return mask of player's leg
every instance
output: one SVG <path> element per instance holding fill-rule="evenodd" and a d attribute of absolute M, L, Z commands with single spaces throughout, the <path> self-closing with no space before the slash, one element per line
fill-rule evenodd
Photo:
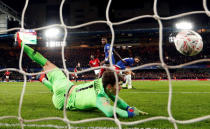
<path fill-rule="evenodd" d="M 122 84 L 122 88 L 127 88 L 128 81 L 128 77 L 126 72 L 125 79 L 126 81 Z"/>
<path fill-rule="evenodd" d="M 24 52 L 34 61 L 42 66 L 43 66 L 44 71 L 52 70 L 53 69 L 57 67 L 49 61 L 38 52 L 34 51 L 33 49 L 26 45 L 24 45 Z M 41 74 L 39 79 L 41 83 L 42 82 L 50 91 L 53 91 L 52 85 L 51 82 L 50 82 L 45 78 L 45 74 Z"/>
<path fill-rule="evenodd" d="M 79 81 L 78 80 L 78 76 L 79 77 L 76 73 L 75 76 L 75 82 Z"/>
<path fill-rule="evenodd" d="M 52 87 L 53 94 L 53 98 L 52 100 L 55 107 L 55 108 L 59 109 L 63 109 L 65 97 L 68 90 L 74 85 L 66 76 L 61 70 L 52 63 L 49 61 L 47 61 L 45 65 L 43 67 L 44 71 L 50 71 L 46 73 L 48 80 L 47 79 L 45 80 L 44 78 L 43 82 L 46 86 L 50 86 L 48 88 L 50 89 Z"/>
<path fill-rule="evenodd" d="M 128 89 L 131 89 L 132 87 L 132 85 L 131 74 L 129 74 L 127 75 L 128 85 Z"/>
<path fill-rule="evenodd" d="M 130 70 L 128 71 L 127 72 L 127 77 L 126 81 L 127 79 L 128 89 L 130 89 L 132 88 L 132 82 L 131 77 L 132 71 Z"/>
<path fill-rule="evenodd" d="M 54 64 L 49 61 L 38 52 L 33 49 L 27 45 L 24 44 L 23 48 L 25 53 L 34 61 L 39 64 L 43 67 L 44 71 L 47 71 L 57 68 Z M 42 74 L 39 79 L 42 83 L 44 83 L 52 92 L 52 86 L 48 80 L 46 79 L 44 79 L 45 74 Z M 21 40 L 17 34 L 17 38 L 19 46 L 22 47 L 23 44 Z"/>
<path fill-rule="evenodd" d="M 59 109 L 63 109 L 65 98 L 67 91 L 74 85 L 58 67 L 49 61 L 47 61 L 45 65 L 43 67 L 44 71 L 50 71 L 46 73 L 48 80 L 45 78 L 44 77 L 42 81 L 52 92 L 53 90 L 53 98 L 52 100 L 55 107 L 55 108 Z"/>
<path fill-rule="evenodd" d="M 23 48 L 25 53 L 29 56 L 29 58 L 42 66 L 45 72 L 46 71 L 51 70 L 57 68 L 54 64 L 49 61 L 43 56 L 38 52 L 33 49 L 27 45 L 24 44 Z M 23 43 L 19 36 L 18 32 L 17 34 L 17 38 L 19 46 L 20 47 L 22 47 Z"/>
<path fill-rule="evenodd" d="M 41 75 L 37 75 L 36 79 L 40 81 L 42 83 L 52 92 L 53 92 L 53 86 L 51 82 L 49 81 L 47 80 L 49 79 L 47 79 L 45 74 L 39 74 Z"/>
<path fill-rule="evenodd" d="M 54 106 L 58 109 L 62 109 L 64 105 L 65 95 L 66 93 L 74 84 L 66 78 L 65 74 L 55 65 L 49 61 L 39 53 L 34 50 L 30 47 L 26 45 L 23 46 L 24 51 L 29 57 L 30 58 L 34 61 L 39 64 L 43 67 L 44 71 L 48 71 L 47 74 L 48 80 L 45 80 L 43 77 L 43 82 L 51 91 L 53 88 L 53 101 L 52 99 Z M 23 44 L 21 40 L 17 34 L 17 38 L 19 46 L 22 47 Z"/>
<path fill-rule="evenodd" d="M 43 67 L 44 71 L 46 71 L 51 70 L 51 71 L 47 73 L 47 75 L 48 81 L 47 79 L 45 80 L 44 78 L 43 83 L 47 86 L 48 84 L 49 88 L 51 84 L 53 91 L 53 96 L 52 101 L 56 109 L 63 109 L 65 98 L 67 91 L 74 85 L 65 75 L 61 70 L 52 63 L 49 61 L 47 61 L 45 65 Z"/>
<path fill-rule="evenodd" d="M 9 77 L 10 76 L 6 75 L 6 82 L 9 82 Z"/>
<path fill-rule="evenodd" d="M 30 58 L 34 61 L 42 66 L 43 66 L 44 70 L 44 71 L 51 70 L 57 67 L 49 61 L 38 52 L 33 49 L 30 47 L 26 45 L 23 46 L 24 51 L 29 57 Z M 44 85 L 45 83 L 47 87 L 52 91 L 52 88 L 48 87 L 50 86 L 48 82 L 47 82 L 45 78 L 44 80 L 46 81 L 42 81 L 44 77 L 42 76 L 45 74 L 43 74 L 40 79 L 41 79 L 40 81 L 44 83 Z M 18 45 L 22 47 L 23 44 L 21 40 L 20 40 L 17 42 L 21 45 Z"/>
<path fill-rule="evenodd" d="M 17 39 L 19 47 L 23 47 L 24 52 L 30 57 L 28 58 L 30 58 L 34 61 L 42 66 L 44 66 L 47 62 L 48 60 L 44 57 L 38 52 L 33 49 L 30 47 L 24 44 L 25 45 L 23 46 L 23 42 L 20 38 L 19 35 L 19 33 L 17 33 Z"/>
<path fill-rule="evenodd" d="M 98 70 L 94 70 L 95 76 L 96 79 L 99 75 L 100 71 L 101 70 L 96 69 Z"/>
<path fill-rule="evenodd" d="M 105 70 L 105 68 L 101 68 L 99 73 L 98 78 L 101 78 Z"/>
<path fill-rule="evenodd" d="M 26 45 L 23 46 L 24 48 L 23 47 L 24 51 L 29 57 L 30 58 L 34 61 L 42 66 L 44 66 L 47 62 L 48 60 L 44 57 L 38 52 L 33 49 L 30 47 Z M 21 41 L 20 45 L 21 43 L 21 47 L 23 45 Z"/>

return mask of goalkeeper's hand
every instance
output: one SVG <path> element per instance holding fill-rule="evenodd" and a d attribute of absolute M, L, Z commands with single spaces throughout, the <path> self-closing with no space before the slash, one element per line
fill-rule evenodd
<path fill-rule="evenodd" d="M 129 107 L 127 108 L 128 116 L 128 117 L 132 117 L 140 115 L 149 115 L 147 114 L 149 113 L 138 110 L 136 107 Z"/>

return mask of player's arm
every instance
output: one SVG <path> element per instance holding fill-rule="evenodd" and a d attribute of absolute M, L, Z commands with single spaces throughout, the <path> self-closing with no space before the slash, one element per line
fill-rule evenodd
<path fill-rule="evenodd" d="M 135 76 L 135 73 L 131 71 L 131 75 L 134 76 Z"/>
<path fill-rule="evenodd" d="M 117 107 L 119 107 L 121 109 L 126 110 L 129 106 L 126 102 L 119 97 L 118 96 Z M 110 98 L 114 103 L 116 96 L 112 95 L 111 94 Z"/>
<path fill-rule="evenodd" d="M 133 114 L 138 115 L 136 114 L 140 115 L 139 114 L 143 115 L 147 115 L 149 113 L 145 112 L 144 112 L 140 110 L 139 111 L 136 107 L 132 107 L 127 104 L 124 100 L 119 97 L 118 96 L 117 107 L 119 107 L 121 109 L 125 110 L 129 112 L 136 112 Z M 112 95 L 110 97 L 113 102 L 115 101 L 116 96 Z"/>
<path fill-rule="evenodd" d="M 119 54 L 119 53 L 114 50 L 113 51 L 118 58 L 124 63 L 126 64 L 127 62 L 123 60 Z"/>
<path fill-rule="evenodd" d="M 101 66 L 105 64 L 105 60 L 104 60 L 100 62 L 100 64 Z"/>
<path fill-rule="evenodd" d="M 108 117 L 112 117 L 114 116 L 113 112 L 114 108 L 112 105 L 111 106 L 108 99 L 102 95 L 98 95 L 96 102 L 96 107 L 100 110 Z M 130 116 L 129 115 L 128 111 L 121 109 L 117 107 L 116 108 L 116 114 L 121 117 L 126 117 L 124 118 L 131 117 L 132 117 L 131 113 Z"/>

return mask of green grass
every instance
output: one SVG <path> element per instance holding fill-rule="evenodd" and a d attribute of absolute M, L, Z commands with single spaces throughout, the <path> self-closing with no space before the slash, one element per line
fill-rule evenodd
<path fill-rule="evenodd" d="M 173 81 L 172 108 L 172 113 L 173 117 L 177 120 L 187 120 L 192 119 L 210 114 L 210 81 Z M 148 112 L 150 114 L 147 116 L 140 116 L 132 118 L 121 118 L 118 120 L 123 121 L 130 122 L 144 119 L 157 116 L 168 116 L 167 106 L 168 102 L 168 89 L 169 89 L 167 81 L 133 81 L 133 86 L 137 89 L 124 89 L 120 92 L 119 96 L 123 99 L 130 105 L 135 106 L 141 110 Z M 41 118 L 48 117 L 63 117 L 63 112 L 54 108 L 51 99 L 51 94 L 45 86 L 38 82 L 27 82 L 27 86 L 24 97 L 21 114 L 24 119 L 28 120 Z M 2 82 L 0 85 L 0 117 L 5 116 L 18 116 L 18 109 L 21 92 L 23 83 L 13 82 L 6 83 Z M 97 110 L 91 111 L 67 111 L 68 119 L 74 121 L 87 119 L 89 118 L 104 117 L 103 113 Z M 173 124 L 168 121 L 164 120 L 156 120 L 140 124 L 129 126 L 122 125 L 123 128 L 132 128 L 136 127 L 141 128 L 173 128 Z M 79 127 L 117 127 L 113 121 L 98 121 L 94 122 L 90 122 L 81 124 L 75 124 L 71 126 Z M 178 127 L 184 129 L 209 129 L 210 120 L 204 120 L 204 121 L 183 125 L 178 123 Z M 53 120 L 44 121 L 29 123 L 24 124 L 37 124 L 41 125 L 46 124 L 50 125 L 67 126 L 63 121 Z M 2 119 L 0 123 L 4 123 L 15 124 L 20 123 L 15 119 Z M 0 126 L 0 129 L 21 129 L 18 126 L 12 127 Z M 41 128 L 35 127 L 24 127 L 27 129 L 39 129 Z"/>

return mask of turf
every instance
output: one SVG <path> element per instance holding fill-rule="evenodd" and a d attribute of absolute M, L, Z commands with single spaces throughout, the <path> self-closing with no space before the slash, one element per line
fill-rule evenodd
<path fill-rule="evenodd" d="M 172 100 L 172 113 L 173 117 L 177 120 L 187 120 L 205 116 L 210 114 L 210 85 L 209 81 L 173 81 L 172 84 L 173 89 Z M 144 119 L 157 116 L 164 116 L 168 117 L 167 105 L 168 103 L 168 93 L 169 89 L 167 81 L 133 81 L 133 86 L 137 89 L 122 89 L 119 96 L 123 99 L 130 105 L 135 106 L 141 110 L 145 111 L 150 114 L 146 116 L 140 116 L 133 118 L 121 118 L 118 120 L 125 122 L 130 122 Z M 48 90 L 45 86 L 38 82 L 27 82 L 27 85 L 25 93 L 21 111 L 21 115 L 24 119 L 28 120 L 49 117 L 63 117 L 63 111 L 57 110 L 54 108 L 51 99 L 52 94 Z M 18 110 L 20 97 L 23 83 L 19 82 L 2 82 L 0 85 L 0 118 L 3 116 L 18 116 Z M 90 118 L 104 117 L 104 114 L 97 110 L 90 111 L 68 111 L 67 114 L 69 120 L 74 121 L 82 120 Z M 157 120 L 148 122 L 130 126 L 121 125 L 124 128 L 163 128 L 161 129 L 170 128 L 174 128 L 173 124 L 168 121 L 164 120 Z M 70 126 L 79 127 L 112 127 L 117 128 L 115 122 L 111 121 L 97 121 L 93 122 L 89 122 L 80 124 L 73 124 Z M 210 120 L 206 120 L 190 124 L 177 124 L 178 128 L 189 129 L 209 129 Z M 25 123 L 31 125 L 24 128 L 28 129 L 39 129 L 44 127 L 29 127 L 35 124 L 40 125 L 58 125 L 59 127 L 63 127 L 67 125 L 62 121 L 54 120 L 50 120 L 46 121 Z M 20 127 L 16 126 L 19 122 L 15 119 L 4 119 L 0 121 L 0 129 L 20 129 Z M 15 126 L 9 127 L 1 124 L 6 123 Z"/>

